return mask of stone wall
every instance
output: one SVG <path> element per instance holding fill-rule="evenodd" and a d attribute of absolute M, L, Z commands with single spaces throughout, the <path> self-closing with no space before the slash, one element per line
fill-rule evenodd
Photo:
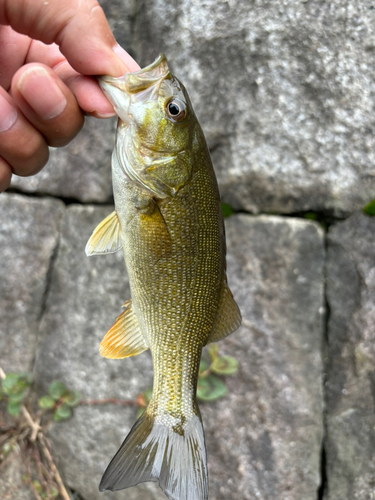
<path fill-rule="evenodd" d="M 361 213 L 362 206 L 375 197 L 374 79 L 375 9 L 370 1 L 212 1 L 101 1 L 119 42 L 144 66 L 163 50 L 176 74 L 185 83 L 208 140 L 223 197 L 238 213 L 226 219 L 229 283 L 244 316 L 240 330 L 220 343 L 220 351 L 239 360 L 239 375 L 227 378 L 228 394 L 218 402 L 201 405 L 206 434 L 210 482 L 210 500 L 320 500 L 370 500 L 375 498 L 375 219 Z M 34 178 L 14 178 L 10 192 L 0 195 L 0 366 L 6 371 L 32 370 L 40 394 L 54 378 L 81 392 L 83 398 L 132 398 L 152 385 L 152 366 L 149 352 L 121 361 L 100 358 L 97 345 L 118 314 L 130 291 L 121 254 L 86 258 L 83 248 L 95 225 L 112 210 L 110 159 L 116 121 L 88 119 L 82 133 L 66 148 L 52 151 L 49 165 Z M 111 499 L 146 500 L 166 498 L 155 484 L 147 484 L 114 494 L 97 492 L 102 471 L 135 420 L 136 408 L 79 406 L 71 420 L 51 426 L 50 433 L 59 468 L 67 486 L 84 500 Z M 0 467 L 0 498 L 32 499 L 34 495 L 19 481 L 20 459 L 17 454 Z M 319 223 L 303 217 L 309 211 L 316 212 Z"/>

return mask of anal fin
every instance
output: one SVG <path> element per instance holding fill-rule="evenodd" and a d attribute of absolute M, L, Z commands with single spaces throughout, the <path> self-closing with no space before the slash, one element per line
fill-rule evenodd
<path fill-rule="evenodd" d="M 207 343 L 216 342 L 226 337 L 238 329 L 242 320 L 241 313 L 226 282 L 226 278 L 224 278 L 219 303 L 218 313 L 211 333 L 208 339 Z"/>
<path fill-rule="evenodd" d="M 136 355 L 148 349 L 147 345 L 142 334 L 138 320 L 133 310 L 131 300 L 129 300 L 124 305 L 126 308 L 123 313 L 119 316 L 114 324 L 106 334 L 100 344 L 99 352 L 103 357 L 115 359 L 120 359 Z"/>

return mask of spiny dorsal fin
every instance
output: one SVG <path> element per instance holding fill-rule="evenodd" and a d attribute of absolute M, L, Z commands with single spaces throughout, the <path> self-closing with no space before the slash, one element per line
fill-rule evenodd
<path fill-rule="evenodd" d="M 227 284 L 226 279 L 224 279 L 219 302 L 218 313 L 211 333 L 207 342 L 208 343 L 219 341 L 232 333 L 239 328 L 242 319 L 240 311 Z"/>
<path fill-rule="evenodd" d="M 108 216 L 96 227 L 87 243 L 85 251 L 87 256 L 102 254 L 113 253 L 119 250 L 122 246 L 120 238 L 120 224 L 116 211 L 114 211 Z"/>
<path fill-rule="evenodd" d="M 119 316 L 114 324 L 106 334 L 101 342 L 99 351 L 102 356 L 107 358 L 118 359 L 129 357 L 139 354 L 148 348 L 142 334 L 138 320 L 132 308 L 131 299 L 124 304 L 126 308 L 124 312 Z"/>

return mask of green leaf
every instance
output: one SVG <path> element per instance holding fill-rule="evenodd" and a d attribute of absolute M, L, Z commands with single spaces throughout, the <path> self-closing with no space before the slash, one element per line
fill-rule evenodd
<path fill-rule="evenodd" d="M 208 369 L 208 363 L 203 357 L 200 362 L 199 371 L 199 376 Z"/>
<path fill-rule="evenodd" d="M 230 356 L 221 356 L 217 358 L 214 361 L 211 366 L 211 370 L 215 373 L 221 375 L 228 375 L 235 374 L 238 370 L 238 361 L 234 358 Z"/>
<path fill-rule="evenodd" d="M 198 380 L 197 394 L 197 398 L 203 401 L 212 401 L 218 399 L 224 395 L 227 390 L 225 384 L 219 378 L 214 375 L 210 375 L 206 377 Z"/>
<path fill-rule="evenodd" d="M 152 396 L 153 388 L 151 387 L 147 389 L 142 393 L 141 393 L 137 399 L 139 398 L 139 405 L 137 413 L 137 419 L 141 416 L 146 408 L 143 405 L 147 406 L 150 401 Z"/>
<path fill-rule="evenodd" d="M 13 394 L 22 392 L 31 385 L 32 381 L 31 375 L 27 373 L 8 373 L 2 383 L 4 393 L 9 395 L 9 394 L 13 393 Z"/>
<path fill-rule="evenodd" d="M 55 421 L 59 421 L 70 418 L 72 415 L 72 410 L 67 404 L 63 404 L 55 410 L 53 418 Z"/>
<path fill-rule="evenodd" d="M 225 218 L 230 216 L 234 214 L 234 212 L 232 208 L 229 204 L 225 203 L 222 203 L 221 206 L 224 219 Z"/>
<path fill-rule="evenodd" d="M 20 404 L 24 398 L 25 394 L 24 392 L 19 392 L 21 393 L 11 393 L 9 396 L 9 400 L 8 398 L 9 403 L 18 404 Z"/>
<path fill-rule="evenodd" d="M 143 394 L 146 404 L 148 404 L 151 398 L 153 390 L 152 386 L 151 388 L 149 388 L 143 392 Z"/>
<path fill-rule="evenodd" d="M 214 343 L 215 344 L 210 344 L 209 348 L 208 349 L 209 354 L 212 361 L 214 361 L 218 356 L 218 345 Z"/>
<path fill-rule="evenodd" d="M 38 404 L 40 408 L 45 409 L 50 409 L 54 408 L 55 404 L 55 400 L 50 396 L 47 395 L 42 397 L 38 400 Z"/>
<path fill-rule="evenodd" d="M 367 204 L 363 209 L 363 211 L 366 215 L 371 216 L 375 216 L 375 200 L 373 200 Z"/>
<path fill-rule="evenodd" d="M 8 413 L 13 416 L 18 417 L 20 413 L 21 407 L 22 406 L 18 403 L 13 403 L 10 401 L 9 400 L 7 407 Z"/>
<path fill-rule="evenodd" d="M 64 400 L 66 404 L 72 407 L 77 406 L 81 399 L 81 396 L 79 392 L 75 391 L 69 391 L 63 400 Z"/>
<path fill-rule="evenodd" d="M 2 386 L 5 394 L 10 394 L 14 389 L 16 387 L 19 375 L 15 373 L 8 373 L 5 378 L 2 382 Z"/>
<path fill-rule="evenodd" d="M 59 495 L 59 491 L 54 487 L 52 487 L 50 492 L 52 497 L 55 498 L 57 498 Z"/>
<path fill-rule="evenodd" d="M 32 376 L 30 373 L 25 372 L 19 374 L 17 385 L 23 389 L 25 389 L 31 385 L 33 381 Z"/>
<path fill-rule="evenodd" d="M 54 381 L 50 384 L 49 389 L 49 393 L 55 400 L 59 400 L 60 398 L 64 396 L 67 391 L 66 387 L 62 382 L 58 381 Z"/>
<path fill-rule="evenodd" d="M 33 480 L 33 484 L 38 494 L 39 492 L 39 495 L 42 491 L 42 487 L 39 481 L 37 480 Z"/>

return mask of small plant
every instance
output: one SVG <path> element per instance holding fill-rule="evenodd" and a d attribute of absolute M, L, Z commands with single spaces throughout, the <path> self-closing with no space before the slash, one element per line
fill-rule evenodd
<path fill-rule="evenodd" d="M 7 410 L 10 415 L 17 417 L 19 416 L 21 411 L 21 407 L 28 390 L 32 383 L 31 375 L 27 373 L 8 373 L 2 381 L 2 384 L 0 390 L 0 401 L 4 399 L 7 401 Z"/>
<path fill-rule="evenodd" d="M 368 203 L 368 205 L 367 203 L 363 209 L 364 214 L 368 215 L 369 216 L 375 216 L 375 200 L 373 200 Z"/>
<path fill-rule="evenodd" d="M 307 212 L 304 214 L 304 218 L 309 220 L 313 220 L 317 221 L 318 219 L 318 214 L 315 212 Z"/>
<path fill-rule="evenodd" d="M 32 483 L 33 490 L 37 493 L 40 498 L 44 500 L 48 500 L 57 498 L 59 496 L 59 492 L 54 486 L 50 487 L 48 492 L 45 488 L 44 488 L 39 480 L 33 480 Z"/>
<path fill-rule="evenodd" d="M 327 230 L 327 222 L 322 214 L 317 213 L 317 212 L 310 211 L 304 213 L 303 216 L 305 219 L 318 222 L 323 228 L 325 230 Z"/>
<path fill-rule="evenodd" d="M 54 462 L 49 443 L 45 435 L 50 419 L 46 418 L 46 407 L 34 413 L 31 403 L 28 390 L 32 384 L 32 376 L 27 373 L 6 373 L 0 368 L 1 385 L 0 390 L 0 400 L 4 401 L 8 412 L 12 419 L 4 419 L 0 411 L 1 432 L 0 437 L 0 463 L 7 459 L 12 452 L 22 449 L 21 455 L 26 472 L 22 477 L 24 482 L 30 486 L 36 500 L 53 500 L 59 497 L 65 500 L 71 499 L 63 483 L 60 475 Z M 54 420 L 60 420 L 71 415 L 71 407 L 77 405 L 80 399 L 78 393 L 69 390 L 60 382 L 53 382 L 49 389 L 49 395 L 43 398 L 45 405 L 54 410 Z M 53 405 L 46 398 L 53 399 Z M 67 413 L 65 406 L 70 409 Z"/>
<path fill-rule="evenodd" d="M 53 420 L 57 422 L 72 417 L 72 408 L 78 405 L 81 399 L 80 394 L 76 391 L 69 391 L 61 381 L 53 381 L 50 385 L 48 390 L 49 394 L 42 397 L 38 400 L 39 407 L 45 410 L 53 410 Z"/>
<path fill-rule="evenodd" d="M 152 394 L 152 387 L 147 389 L 142 393 L 138 395 L 137 400 L 138 407 L 137 418 L 139 418 L 142 414 L 150 401 Z"/>
<path fill-rule="evenodd" d="M 224 219 L 225 218 L 230 216 L 234 214 L 234 210 L 233 209 L 230 205 L 226 203 L 222 203 L 221 206 Z"/>
<path fill-rule="evenodd" d="M 217 344 L 211 344 L 208 350 L 210 361 L 209 363 L 203 355 L 201 360 L 198 379 L 197 392 L 197 398 L 202 401 L 212 401 L 220 398 L 226 394 L 227 389 L 223 381 L 219 376 L 236 374 L 238 370 L 238 363 L 236 359 L 230 356 L 220 356 L 218 350 Z"/>

